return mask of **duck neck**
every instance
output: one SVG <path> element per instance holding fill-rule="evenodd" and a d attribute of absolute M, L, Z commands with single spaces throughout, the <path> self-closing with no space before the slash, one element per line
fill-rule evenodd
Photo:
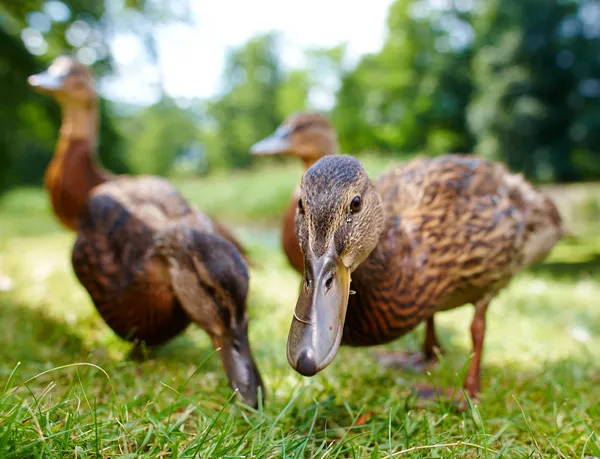
<path fill-rule="evenodd" d="M 416 327 L 422 319 L 425 309 L 414 308 L 422 299 L 413 292 L 421 285 L 415 284 L 414 277 L 417 272 L 413 262 L 414 255 L 411 243 L 396 236 L 400 225 L 399 219 L 392 218 L 380 235 L 379 242 L 377 246 L 352 274 L 351 288 L 355 293 L 350 295 L 347 310 L 342 343 L 353 346 L 367 346 L 383 344 L 394 340 Z M 406 260 L 401 267 L 394 260 Z"/>
<path fill-rule="evenodd" d="M 302 158 L 301 159 L 304 167 L 304 171 L 308 170 L 311 166 L 315 164 L 320 158 L 321 157 L 304 157 Z"/>
<path fill-rule="evenodd" d="M 98 126 L 98 110 L 96 102 L 93 102 L 88 105 L 72 104 L 65 104 L 61 107 L 63 120 L 60 130 L 60 139 L 85 139 L 90 142 L 91 148 L 95 150 L 96 146 Z"/>
<path fill-rule="evenodd" d="M 54 154 L 45 174 L 45 187 L 49 194 L 53 210 L 61 223 L 71 230 L 77 230 L 79 218 L 91 189 L 109 179 L 109 174 L 98 165 L 96 158 L 98 111 L 95 102 L 87 106 L 64 104 L 62 108 L 63 120 Z"/>

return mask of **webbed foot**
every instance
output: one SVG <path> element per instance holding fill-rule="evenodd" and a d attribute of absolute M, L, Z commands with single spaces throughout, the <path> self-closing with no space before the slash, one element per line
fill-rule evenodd
<path fill-rule="evenodd" d="M 376 355 L 378 363 L 382 366 L 390 368 L 419 372 L 424 372 L 433 367 L 438 361 L 437 355 L 435 353 L 429 356 L 421 352 L 412 353 L 402 352 L 381 352 Z"/>

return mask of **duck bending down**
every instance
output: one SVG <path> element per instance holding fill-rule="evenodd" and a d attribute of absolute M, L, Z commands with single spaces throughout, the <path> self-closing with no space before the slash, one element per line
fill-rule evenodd
<path fill-rule="evenodd" d="M 192 321 L 207 332 L 219 353 L 232 386 L 247 404 L 258 406 L 258 388 L 264 386 L 250 349 L 246 308 L 248 285 L 248 268 L 236 242 L 228 232 L 222 233 L 222 227 L 198 210 L 192 208 L 170 183 L 157 177 L 114 176 L 101 168 L 96 161 L 97 103 L 91 75 L 87 68 L 65 56 L 55 60 L 46 72 L 30 77 L 29 84 L 37 90 L 55 97 L 62 109 L 63 121 L 56 150 L 45 176 L 45 186 L 49 193 L 54 212 L 65 226 L 77 232 L 77 238 L 72 251 L 72 264 L 77 278 L 88 292 L 99 313 L 112 330 L 123 339 L 157 346 L 179 335 Z"/>
<path fill-rule="evenodd" d="M 417 159 L 391 170 L 375 181 L 371 181 L 361 163 L 352 156 L 336 155 L 322 158 L 306 171 L 301 182 L 301 192 L 296 211 L 296 232 L 304 258 L 303 281 L 288 337 L 287 352 L 288 361 L 300 374 L 312 376 L 332 363 L 340 345 L 365 346 L 387 343 L 403 335 L 436 313 L 470 303 L 476 307 L 471 327 L 473 355 L 464 384 L 467 393 L 474 398 L 480 391 L 480 365 L 486 326 L 485 316 L 489 303 L 517 272 L 543 259 L 563 234 L 560 216 L 552 201 L 538 192 L 520 176 L 509 173 L 503 165 L 471 156 L 451 155 L 427 159 Z"/>
<path fill-rule="evenodd" d="M 289 116 L 273 134 L 255 144 L 251 148 L 251 154 L 260 156 L 269 155 L 285 155 L 299 158 L 303 163 L 305 172 L 321 158 L 325 156 L 338 154 L 339 150 L 336 132 L 327 118 L 317 113 L 302 113 Z M 388 361 L 393 360 L 395 365 L 414 370 L 422 370 L 437 361 L 437 354 L 442 350 L 436 335 L 433 315 L 425 320 L 425 337 L 421 352 L 414 353 L 400 352 L 389 353 L 384 357 Z M 297 239 L 295 226 L 296 210 L 300 196 L 300 186 L 294 192 L 283 218 L 281 230 L 282 246 L 290 264 L 298 273 L 303 274 L 303 255 Z"/>
<path fill-rule="evenodd" d="M 258 142 L 251 147 L 250 153 L 257 156 L 276 155 L 286 155 L 295 157 L 301 160 L 305 171 L 323 156 L 330 155 L 338 153 L 337 136 L 328 119 L 317 113 L 301 113 L 289 116 L 272 135 Z M 295 215 L 300 192 L 299 186 L 294 192 L 282 220 L 281 233 L 281 244 L 290 264 L 300 275 L 303 271 L 303 257 L 295 233 Z"/>

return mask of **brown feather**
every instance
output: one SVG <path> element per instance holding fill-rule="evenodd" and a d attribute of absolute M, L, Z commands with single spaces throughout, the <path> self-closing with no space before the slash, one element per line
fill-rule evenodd
<path fill-rule="evenodd" d="M 503 165 L 466 155 L 450 155 L 429 159 L 417 159 L 391 170 L 373 183 L 358 160 L 349 156 L 325 156 L 304 173 L 301 188 L 302 210 L 296 213 L 296 232 L 306 260 L 312 266 L 305 274 L 296 309 L 301 308 L 305 319 L 292 321 L 288 342 L 288 360 L 297 371 L 309 377 L 330 363 L 340 339 L 343 344 L 358 346 L 383 344 L 402 336 L 423 321 L 427 323 L 424 357 L 431 360 L 436 341 L 433 318 L 435 313 L 471 303 L 476 307 L 471 329 L 474 353 L 465 381 L 465 389 L 471 397 L 480 392 L 480 368 L 485 332 L 485 315 L 490 301 L 518 272 L 545 257 L 563 234 L 562 222 L 553 201 L 535 189 L 520 176 L 509 173 Z M 321 320 L 313 325 L 306 314 Z M 333 331 L 343 325 L 343 334 Z"/>
<path fill-rule="evenodd" d="M 73 231 L 77 230 L 79 217 L 86 203 L 90 191 L 96 186 L 110 179 L 111 175 L 97 165 L 93 153 L 92 145 L 90 139 L 76 138 L 60 138 L 55 153 L 45 173 L 45 186 L 50 196 L 53 211 L 62 224 Z"/>
<path fill-rule="evenodd" d="M 366 261 L 357 268 L 352 277 L 352 287 L 357 293 L 350 297 L 344 332 L 344 342 L 353 345 L 372 345 L 390 341 L 407 332 L 434 313 L 478 301 L 488 293 L 500 290 L 518 271 L 544 258 L 561 236 L 561 221 L 553 203 L 521 178 L 511 174 L 501 165 L 470 156 L 451 155 L 432 159 L 418 159 L 391 170 L 374 183 L 381 197 L 386 218 L 385 227 L 378 245 Z"/>
<path fill-rule="evenodd" d="M 168 182 L 155 178 L 144 177 L 140 178 L 122 178 L 109 182 L 94 189 L 81 220 L 78 237 L 72 252 L 73 267 L 77 277 L 89 293 L 100 314 L 111 328 L 123 339 L 145 341 L 148 345 L 160 344 L 180 333 L 191 322 L 175 298 L 167 265 L 155 251 L 155 233 L 178 219 L 188 216 L 192 211 L 186 202 Z"/>

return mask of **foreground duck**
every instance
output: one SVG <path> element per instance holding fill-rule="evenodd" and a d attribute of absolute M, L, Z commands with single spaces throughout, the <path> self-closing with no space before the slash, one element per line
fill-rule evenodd
<path fill-rule="evenodd" d="M 247 335 L 246 301 L 248 288 L 248 270 L 238 244 L 222 226 L 189 205 L 171 184 L 157 177 L 116 177 L 99 167 L 96 160 L 97 102 L 91 75 L 87 68 L 65 57 L 57 58 L 46 72 L 30 77 L 29 82 L 32 87 L 55 98 L 62 107 L 63 122 L 55 153 L 46 173 L 45 186 L 50 195 L 54 212 L 65 226 L 78 232 L 72 255 L 73 268 L 79 280 L 89 293 L 98 311 L 106 322 L 121 338 L 150 345 L 159 345 L 178 335 L 192 322 L 204 329 L 220 352 L 221 359 L 232 385 L 249 405 L 258 406 L 258 388 L 264 386 L 252 356 Z"/>
<path fill-rule="evenodd" d="M 471 303 L 476 307 L 471 329 L 474 354 L 464 384 L 467 393 L 474 398 L 480 391 L 480 367 L 485 331 L 485 316 L 489 303 L 517 272 L 543 259 L 562 235 L 561 221 L 555 205 L 518 175 L 511 174 L 502 165 L 471 156 L 450 155 L 431 159 L 417 159 L 391 170 L 372 183 L 360 162 L 351 156 L 336 155 L 323 157 L 307 170 L 302 179 L 296 214 L 296 233 L 303 255 L 304 266 L 303 281 L 288 337 L 287 354 L 289 363 L 301 374 L 311 376 L 324 369 L 333 361 L 341 344 L 363 346 L 383 344 L 402 336 L 423 321 L 430 320 L 434 313 Z"/>
<path fill-rule="evenodd" d="M 337 154 L 339 150 L 336 133 L 328 119 L 323 115 L 316 113 L 302 113 L 289 116 L 273 134 L 251 146 L 251 154 L 259 156 L 274 155 L 283 155 L 295 157 L 301 160 L 306 171 L 322 157 Z M 425 337 L 421 353 L 390 353 L 385 356 L 386 361 L 407 369 L 421 370 L 437 361 L 437 352 L 441 352 L 441 347 L 435 333 L 434 318 L 432 314 L 425 322 L 426 326 Z M 298 273 L 303 274 L 304 267 L 303 255 L 296 236 L 295 218 L 300 194 L 299 185 L 293 193 L 289 206 L 283 217 L 281 230 L 282 246 L 290 264 Z"/>

